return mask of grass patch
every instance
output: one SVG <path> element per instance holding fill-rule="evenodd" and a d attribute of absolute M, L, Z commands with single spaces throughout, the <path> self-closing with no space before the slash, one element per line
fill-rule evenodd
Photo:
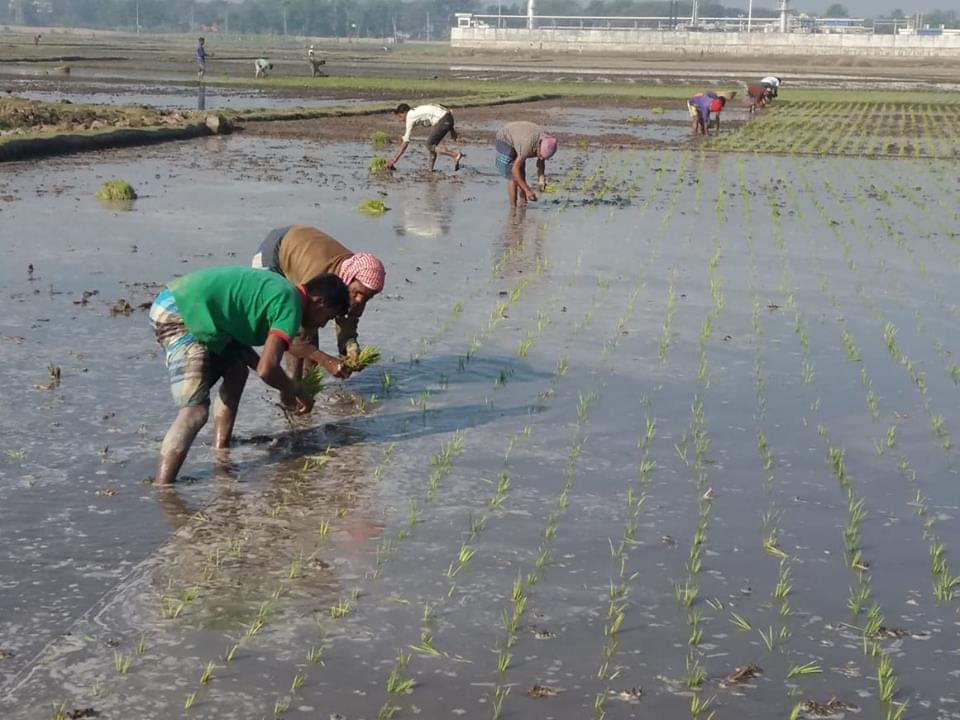
<path fill-rule="evenodd" d="M 133 187 L 127 181 L 121 180 L 108 180 L 103 183 L 99 191 L 94 194 L 97 199 L 111 201 L 118 201 L 133 200 L 138 197 Z"/>

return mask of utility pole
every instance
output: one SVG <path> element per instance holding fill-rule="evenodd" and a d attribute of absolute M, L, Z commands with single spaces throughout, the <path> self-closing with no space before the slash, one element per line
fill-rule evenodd
<path fill-rule="evenodd" d="M 785 33 L 787 32 L 787 25 L 788 27 L 787 19 L 789 7 L 789 0 L 780 0 L 780 32 Z"/>
<path fill-rule="evenodd" d="M 535 26 L 536 4 L 536 0 L 528 0 L 527 16 L 527 24 L 528 30 L 533 30 Z"/>
<path fill-rule="evenodd" d="M 136 0 L 136 34 L 140 36 L 140 28 L 141 30 L 140 21 L 140 0 Z"/>
<path fill-rule="evenodd" d="M 752 16 L 753 0 L 749 0 L 748 7 L 748 20 L 747 31 L 748 33 L 752 31 Z"/>
<path fill-rule="evenodd" d="M 283 2 L 281 6 L 282 10 L 282 14 L 283 34 L 285 37 L 288 33 L 287 18 L 287 2 Z"/>
<path fill-rule="evenodd" d="M 691 17 L 691 26 L 695 27 L 699 25 L 699 0 L 692 0 Z"/>

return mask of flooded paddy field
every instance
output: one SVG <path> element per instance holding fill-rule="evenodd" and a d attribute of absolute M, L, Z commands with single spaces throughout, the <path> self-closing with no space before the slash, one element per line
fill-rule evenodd
<path fill-rule="evenodd" d="M 0 351 L 5 389 L 0 411 L 0 705 L 4 717 L 202 718 L 411 717 L 523 718 L 960 717 L 956 683 L 960 596 L 957 462 L 959 351 L 951 332 L 960 309 L 956 171 L 949 159 L 721 155 L 689 142 L 660 148 L 563 148 L 548 168 L 555 189 L 524 209 L 509 211 L 487 147 L 474 146 L 461 173 L 425 173 L 420 148 L 411 149 L 393 178 L 369 178 L 370 146 L 347 141 L 298 136 L 242 135 L 4 166 L 0 171 L 5 260 L 0 266 Z M 246 263 L 269 229 L 295 222 L 318 225 L 355 250 L 373 251 L 387 263 L 387 287 L 363 315 L 360 340 L 381 347 L 385 360 L 344 383 L 330 381 L 311 419 L 290 427 L 268 388 L 251 379 L 240 412 L 237 447 L 215 458 L 203 432 L 174 490 L 158 491 L 146 482 L 174 408 L 144 308 L 171 277 L 206 265 Z M 103 206 L 91 197 L 102 180 L 128 179 L 141 196 L 128 207 Z M 390 210 L 376 219 L 355 211 L 365 198 L 381 198 Z"/>
<path fill-rule="evenodd" d="M 108 82 L 93 82 L 7 77 L 0 79 L 0 87 L 5 93 L 32 100 L 89 104 L 124 105 L 146 105 L 163 109 L 198 110 L 265 108 L 322 107 L 361 103 L 361 98 L 330 95 L 305 96 L 302 91 L 292 94 L 280 92 L 192 83 L 188 85 Z"/>

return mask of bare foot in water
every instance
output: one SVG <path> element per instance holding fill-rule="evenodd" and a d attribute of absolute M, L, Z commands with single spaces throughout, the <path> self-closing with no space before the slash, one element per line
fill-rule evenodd
<path fill-rule="evenodd" d="M 460 165 L 461 161 L 465 155 L 461 152 L 458 152 L 454 160 L 454 170 L 457 171 L 460 169 Z"/>

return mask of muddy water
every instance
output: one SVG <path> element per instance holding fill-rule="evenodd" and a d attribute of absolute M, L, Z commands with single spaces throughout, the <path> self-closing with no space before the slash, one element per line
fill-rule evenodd
<path fill-rule="evenodd" d="M 9 255 L 0 268 L 4 380 L 0 469 L 3 686 L 5 717 L 28 718 L 55 703 L 117 717 L 170 718 L 195 693 L 191 717 L 375 717 L 386 703 L 401 715 L 491 717 L 497 687 L 507 688 L 503 717 L 586 718 L 600 695 L 607 717 L 689 717 L 688 660 L 704 668 L 700 696 L 726 717 L 784 717 L 801 700 L 838 701 L 877 717 L 876 658 L 863 653 L 863 618 L 848 609 L 850 587 L 867 587 L 888 631 L 875 640 L 892 661 L 907 717 L 955 718 L 956 601 L 934 599 L 929 547 L 942 543 L 949 562 L 959 543 L 956 447 L 944 442 L 960 425 L 949 368 L 957 290 L 951 280 L 960 255 L 938 208 L 956 201 L 950 164 L 707 157 L 685 148 L 604 155 L 566 150 L 548 169 L 578 176 L 521 214 L 507 211 L 502 184 L 478 151 L 460 174 L 422 172 L 417 148 L 394 179 L 369 181 L 367 147 L 234 137 L 3 168 L 0 213 Z M 205 445 L 195 448 L 184 470 L 190 479 L 167 494 L 143 484 L 171 411 L 162 364 L 140 305 L 173 275 L 211 264 L 244 262 L 271 226 L 309 222 L 388 261 L 387 289 L 365 314 L 360 337 L 384 350 L 385 363 L 325 392 L 323 408 L 304 427 L 288 428 L 270 391 L 251 380 L 229 464 L 217 465 Z M 843 559 L 849 500 L 826 461 L 830 446 L 844 448 L 848 482 L 868 513 L 860 524 L 863 569 L 851 571 Z M 128 179 L 142 196 L 129 210 L 103 208 L 90 195 L 109 176 Z M 609 636 L 610 583 L 624 585 L 621 622 L 605 673 L 598 673 Z M 511 642 L 501 622 L 519 576 L 526 596 Z M 366 197 L 382 197 L 390 212 L 367 219 L 353 209 Z M 413 688 L 388 696 L 384 686 L 401 650 L 399 673 Z M 751 663 L 763 672 L 743 685 L 723 683 L 724 676 Z M 621 563 L 610 556 L 633 513 L 637 524 Z M 689 566 L 699 514 L 706 506 L 700 567 Z M 689 581 L 700 590 L 690 609 L 678 605 L 674 588 Z M 788 611 L 773 594 L 782 567 L 789 573 Z M 886 323 L 897 327 L 898 361 L 883 336 Z M 788 677 L 791 669 L 810 661 L 822 672 Z M 761 432 L 774 458 L 768 468 L 757 450 Z M 109 313 L 120 297 L 134 306 L 130 316 Z M 784 562 L 763 550 L 773 531 Z M 62 369 L 59 387 L 47 385 L 51 361 Z M 920 385 L 909 375 L 903 356 L 926 374 Z M 330 448 L 328 458 L 304 470 L 304 459 Z M 511 653 L 503 673 L 498 670 L 498 648 Z M 642 451 L 648 417 L 657 427 Z M 894 424 L 896 441 L 876 450 Z M 698 464 L 695 441 L 710 440 Z M 703 632 L 691 645 L 691 617 Z M 498 497 L 500 472 L 511 482 Z M 731 611 L 751 624 L 738 630 Z"/>

